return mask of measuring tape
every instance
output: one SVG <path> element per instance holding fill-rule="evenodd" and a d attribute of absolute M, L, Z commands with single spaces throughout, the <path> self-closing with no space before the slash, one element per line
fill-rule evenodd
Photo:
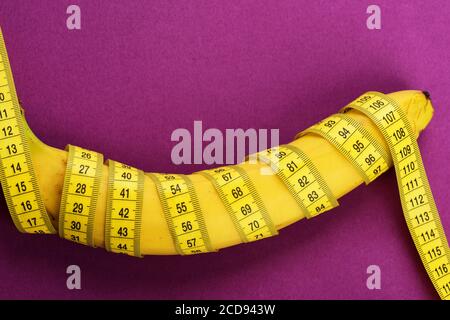
<path fill-rule="evenodd" d="M 293 146 L 287 145 L 283 145 L 260 152 L 257 155 L 260 160 L 269 165 L 282 181 L 289 190 L 302 210 L 305 214 L 307 218 L 311 218 L 338 206 L 338 202 L 316 168 L 308 157 L 299 149 Z"/>
<path fill-rule="evenodd" d="M 199 173 L 208 178 L 214 185 L 223 203 L 231 217 L 238 232 L 243 242 L 251 242 L 279 234 L 278 233 L 270 217 L 264 204 L 247 174 L 243 169 L 236 166 L 228 166 L 215 169 L 201 171 Z"/>
<path fill-rule="evenodd" d="M 47 213 L 40 194 L 39 188 L 33 166 L 29 147 L 25 135 L 25 129 L 14 84 L 3 36 L 0 29 L 0 180 L 11 217 L 18 230 L 25 233 L 39 233 L 52 234 L 56 232 Z"/>
<path fill-rule="evenodd" d="M 68 157 L 61 201 L 59 217 L 59 233 L 61 237 L 75 242 L 91 246 L 94 246 L 93 236 L 94 228 L 94 220 L 99 189 L 102 176 L 103 160 L 103 155 L 89 150 L 74 146 L 69 145 L 65 148 L 68 150 Z"/>
<path fill-rule="evenodd" d="M 374 122 L 382 133 L 389 147 L 393 160 L 398 183 L 399 192 L 404 215 L 412 238 L 430 279 L 442 299 L 450 299 L 450 274 L 449 269 L 450 251 L 426 174 L 419 149 L 408 120 L 403 112 L 392 99 L 382 93 L 374 92 L 368 92 L 355 100 L 342 110 L 355 109 L 365 114 Z"/>
<path fill-rule="evenodd" d="M 141 257 L 140 243 L 141 239 L 142 208 L 144 185 L 144 172 L 127 165 L 109 159 L 109 169 L 105 232 L 105 246 L 108 251 L 127 254 L 132 256 Z"/>
<path fill-rule="evenodd" d="M 355 100 L 343 109 L 341 114 L 331 116 L 299 134 L 318 134 L 338 149 L 357 169 L 366 183 L 373 181 L 393 163 L 395 168 L 403 211 L 412 238 L 430 279 L 442 299 L 450 299 L 450 250 L 429 185 L 418 146 L 406 116 L 393 100 L 379 92 L 368 92 Z M 19 105 L 3 37 L 0 29 L 0 179 L 7 204 L 14 223 L 22 233 L 56 233 L 41 197 L 25 132 L 25 123 Z M 70 145 L 60 210 L 59 232 L 62 237 L 87 245 L 94 246 L 93 233 L 95 212 L 102 174 L 103 156 L 98 153 Z M 109 170 L 105 234 L 105 245 L 108 251 L 141 256 L 141 231 L 144 184 L 144 172 L 121 163 L 109 160 Z M 187 175 L 148 174 L 155 183 L 175 248 L 181 254 L 191 254 L 215 251 L 211 243 L 194 187 Z M 263 202 L 246 172 L 237 166 L 201 171 L 212 182 L 231 217 L 243 241 L 248 242 L 278 234 Z M 313 164 L 301 150 L 292 146 L 284 145 L 258 153 L 259 159 L 270 166 L 287 187 L 309 219 L 338 205 L 337 201 Z M 389 147 L 390 156 L 371 134 L 356 121 L 344 113 L 351 109 L 356 109 L 371 119 L 382 133 Z"/>
<path fill-rule="evenodd" d="M 176 249 L 178 253 L 186 255 L 216 251 L 212 247 L 195 190 L 190 180 L 186 175 L 174 174 L 169 174 L 149 173 L 148 175 L 155 182 L 169 229 L 171 235 Z"/>
<path fill-rule="evenodd" d="M 361 175 L 365 182 L 367 184 L 376 179 L 379 175 L 388 170 L 391 163 L 388 155 L 378 142 L 372 136 L 368 131 L 361 126 L 358 122 L 344 114 L 337 114 L 328 117 L 317 124 L 305 130 L 296 136 L 296 138 L 305 134 L 310 133 L 318 134 L 323 137 L 334 146 L 351 162 Z"/>

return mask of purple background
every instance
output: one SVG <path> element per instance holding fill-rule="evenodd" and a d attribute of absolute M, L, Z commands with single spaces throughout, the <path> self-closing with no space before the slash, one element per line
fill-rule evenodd
<path fill-rule="evenodd" d="M 48 0 L 35 1 L 1 0 L 0 21 L 6 40 L 19 96 L 24 104 L 31 127 L 45 142 L 61 148 L 70 143 L 101 151 L 108 157 L 123 161 L 149 171 L 193 172 L 202 166 L 174 166 L 170 160 L 170 134 L 176 128 L 192 128 L 194 120 L 203 120 L 204 128 L 280 128 L 281 143 L 286 143 L 300 130 L 336 111 L 352 99 L 367 90 L 393 91 L 405 89 L 425 89 L 431 92 L 436 111 L 434 120 L 419 140 L 432 188 L 446 229 L 450 232 L 450 217 L 444 208 L 450 204 L 447 197 L 449 144 L 446 132 L 449 128 L 450 6 L 449 1 L 375 1 L 382 8 L 382 29 L 371 31 L 366 28 L 366 8 L 372 1 L 171 1 L 75 1 L 82 10 L 82 31 L 68 31 L 65 23 L 67 6 L 73 2 Z M 146 298 L 150 299 L 207 298 L 273 298 L 288 299 L 317 298 L 384 299 L 437 298 L 412 244 L 401 210 L 394 173 L 390 171 L 368 187 L 360 187 L 342 199 L 340 207 L 318 218 L 293 224 L 273 239 L 226 249 L 219 254 L 184 257 L 149 256 L 141 260 L 76 245 L 55 237 L 38 237 L 18 234 L 10 219 L 3 199 L 0 204 L 0 298 Z M 66 266 L 77 263 L 82 269 L 82 291 L 66 290 Z M 380 265 L 382 272 L 382 290 L 369 291 L 366 287 L 366 267 L 371 264 Z"/>

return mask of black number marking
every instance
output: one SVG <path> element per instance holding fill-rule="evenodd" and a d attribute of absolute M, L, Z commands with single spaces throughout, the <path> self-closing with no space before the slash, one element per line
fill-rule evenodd
<path fill-rule="evenodd" d="M 78 230 L 78 232 L 81 228 L 81 223 L 78 221 L 71 221 L 71 229 L 74 230 Z"/>
<path fill-rule="evenodd" d="M 365 159 L 365 161 L 369 166 L 373 164 L 376 160 L 374 156 L 371 154 L 369 154 Z"/>
<path fill-rule="evenodd" d="M 393 111 L 390 111 L 384 115 L 382 119 L 387 123 L 385 124 L 388 124 L 393 123 L 396 119 L 396 118 Z"/>
<path fill-rule="evenodd" d="M 381 100 L 377 100 L 375 101 L 371 104 L 370 105 L 369 107 L 376 111 L 377 110 L 381 108 L 383 105 L 384 107 L 384 102 Z"/>
<path fill-rule="evenodd" d="M 397 140 L 395 141 L 398 141 L 402 139 L 406 136 L 406 132 L 405 132 L 403 127 L 398 129 L 393 133 L 393 137 Z"/>
<path fill-rule="evenodd" d="M 229 181 L 232 180 L 232 177 L 230 172 L 228 172 L 222 175 L 222 179 L 225 181 Z"/>
<path fill-rule="evenodd" d="M 127 247 L 127 245 L 125 244 L 118 244 L 117 247 L 119 250 L 128 250 Z"/>
<path fill-rule="evenodd" d="M 243 196 L 243 192 L 240 187 L 235 187 L 237 188 L 232 189 L 232 196 L 236 199 L 242 196 Z"/>
<path fill-rule="evenodd" d="M 127 237 L 128 235 L 128 228 L 126 227 L 120 227 L 117 232 L 118 235 L 122 237 Z"/>
<path fill-rule="evenodd" d="M 298 170 L 298 167 L 294 161 L 292 161 L 288 163 L 287 162 L 286 166 L 289 170 L 290 172 L 294 172 L 297 168 Z"/>
<path fill-rule="evenodd" d="M 186 243 L 189 248 L 195 247 L 196 245 L 196 238 L 191 238 L 193 239 L 188 239 L 186 242 Z"/>
<path fill-rule="evenodd" d="M 128 218 L 129 210 L 128 208 L 121 208 L 118 214 L 121 218 L 127 219 Z"/>
<path fill-rule="evenodd" d="M 83 204 L 81 203 L 75 203 L 77 202 L 73 203 L 73 208 L 72 212 L 75 213 L 82 213 L 83 211 Z"/>
<path fill-rule="evenodd" d="M 401 152 L 399 152 L 402 158 L 402 159 L 406 157 L 411 154 L 412 151 L 411 146 L 412 145 L 407 145 L 403 147 L 400 151 Z"/>
<path fill-rule="evenodd" d="M 36 226 L 37 222 L 37 220 L 34 216 L 33 218 L 27 219 L 27 223 L 28 223 L 30 227 Z"/>
<path fill-rule="evenodd" d="M 327 128 L 331 128 L 337 123 L 333 120 L 328 120 L 325 124 L 324 122 L 324 126 L 329 127 Z"/>
<path fill-rule="evenodd" d="M 0 112 L 0 119 L 8 118 L 7 110 L 6 109 L 2 109 Z"/>
<path fill-rule="evenodd" d="M 12 168 L 14 175 L 17 172 L 22 172 L 22 169 L 19 162 L 15 163 L 17 164 L 11 164 L 11 168 Z"/>
<path fill-rule="evenodd" d="M 3 127 L 2 130 L 4 137 L 11 136 L 13 135 L 13 131 L 11 126 L 6 126 L 8 127 Z"/>
<path fill-rule="evenodd" d="M 356 140 L 356 141 L 353 145 L 353 149 L 359 153 L 360 152 L 364 149 L 365 146 L 364 145 L 360 140 Z"/>
<path fill-rule="evenodd" d="M 31 203 L 30 200 L 28 200 L 24 202 L 21 202 L 21 205 L 24 211 L 29 211 L 33 209 L 31 208 L 33 208 Z"/>
<path fill-rule="evenodd" d="M 343 127 L 342 130 L 338 131 L 338 133 L 342 138 L 347 139 L 349 137 L 350 133 L 350 132 L 347 128 Z"/>
<path fill-rule="evenodd" d="M 413 208 L 417 206 L 421 205 L 425 203 L 424 196 L 425 195 L 419 194 L 420 195 L 416 196 L 415 197 L 410 199 L 410 202 Z"/>
<path fill-rule="evenodd" d="M 81 194 L 85 194 L 86 192 L 86 184 L 77 183 L 75 192 Z"/>
<path fill-rule="evenodd" d="M 192 228 L 192 224 L 191 221 L 185 221 L 187 222 L 182 222 L 182 228 L 183 232 L 186 232 L 192 230 L 193 226 Z"/>
<path fill-rule="evenodd" d="M 80 174 L 87 174 L 90 167 L 91 166 L 81 164 L 80 166 L 79 173 Z"/>
<path fill-rule="evenodd" d="M 245 204 L 245 205 L 241 207 L 241 213 L 245 216 L 250 213 L 252 212 L 252 208 L 250 204 Z"/>
<path fill-rule="evenodd" d="M 129 198 L 129 188 L 122 188 L 121 193 L 120 191 L 120 196 L 123 198 Z"/>
<path fill-rule="evenodd" d="M 319 197 L 316 191 L 312 191 L 312 192 L 308 194 L 308 199 L 311 201 L 309 202 L 314 202 Z"/>
<path fill-rule="evenodd" d="M 183 201 L 184 202 L 177 203 L 176 206 L 177 212 L 180 214 L 187 211 L 187 207 L 185 202 Z"/>
<path fill-rule="evenodd" d="M 179 184 L 175 184 L 177 185 L 172 185 L 170 186 L 171 192 L 174 195 L 178 193 L 179 192 L 181 192 L 181 188 Z"/>
<path fill-rule="evenodd" d="M 130 180 L 132 176 L 133 175 L 129 172 L 123 172 L 121 176 L 122 178 L 126 180 Z"/>
<path fill-rule="evenodd" d="M 298 180 L 299 185 L 303 188 L 304 187 L 309 184 L 309 180 L 308 180 L 307 176 L 303 175 L 305 176 L 303 176 L 300 178 Z"/>
<path fill-rule="evenodd" d="M 25 181 L 21 181 L 20 184 L 18 181 L 18 184 L 17 182 L 15 186 L 17 187 L 19 193 L 21 192 L 25 192 L 27 189 L 27 185 L 26 187 Z"/>
<path fill-rule="evenodd" d="M 405 175 L 406 174 L 407 174 L 415 170 L 416 167 L 415 162 L 413 162 L 413 161 L 409 163 L 402 168 L 402 169 Z"/>
<path fill-rule="evenodd" d="M 260 226 L 259 222 L 256 220 L 253 221 L 247 224 L 250 226 L 251 230 L 252 231 L 253 231 L 259 228 Z"/>
<path fill-rule="evenodd" d="M 16 154 L 17 152 L 17 148 L 16 144 L 10 144 L 12 145 L 8 145 L 6 148 L 8 151 L 9 155 Z"/>
<path fill-rule="evenodd" d="M 86 152 L 82 151 L 81 156 L 83 158 L 87 159 L 91 159 L 92 155 L 91 157 L 91 153 Z"/>

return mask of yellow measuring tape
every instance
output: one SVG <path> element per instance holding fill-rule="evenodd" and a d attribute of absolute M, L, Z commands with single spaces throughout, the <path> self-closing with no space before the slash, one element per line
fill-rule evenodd
<path fill-rule="evenodd" d="M 425 171 L 419 149 L 407 118 L 395 102 L 386 95 L 376 92 L 368 92 L 352 102 L 342 110 L 355 109 L 365 114 L 374 122 L 382 133 L 389 147 L 394 163 L 402 206 L 406 221 L 417 250 L 428 274 L 434 286 L 442 299 L 450 299 L 450 275 L 449 271 L 450 253 L 448 244 L 433 197 Z"/>
<path fill-rule="evenodd" d="M 283 145 L 257 153 L 259 159 L 271 166 L 272 169 L 278 176 L 289 190 L 305 214 L 307 218 L 311 218 L 338 206 L 338 202 L 330 190 L 311 160 L 299 149 L 293 146 Z"/>
<path fill-rule="evenodd" d="M 194 187 L 188 176 L 176 174 L 169 174 L 149 173 L 148 175 L 152 178 L 156 185 L 163 209 L 174 244 L 178 253 L 187 255 L 215 251 L 211 244 L 205 223 L 204 224 L 203 216 Z"/>
<path fill-rule="evenodd" d="M 368 92 L 347 105 L 340 114 L 333 115 L 299 134 L 315 134 L 324 138 L 341 152 L 357 169 L 366 183 L 373 181 L 393 163 L 395 168 L 402 206 L 409 230 L 429 277 L 442 299 L 450 299 L 450 251 L 423 165 L 419 149 L 408 120 L 396 103 L 387 96 L 377 92 Z M 2 34 L 0 29 L 0 179 L 7 204 L 14 223 L 21 232 L 34 233 L 56 233 L 55 229 L 45 209 L 40 193 L 25 132 L 25 124 L 18 101 Z M 95 152 L 70 145 L 60 209 L 59 232 L 63 238 L 94 247 L 94 220 L 102 176 L 103 156 Z M 105 233 L 106 250 L 141 257 L 141 232 L 144 185 L 144 172 L 124 164 L 110 160 L 109 165 Z M 193 254 L 215 251 L 211 243 L 196 192 L 188 176 L 177 174 L 164 174 L 150 173 L 150 177 L 154 181 L 176 252 L 183 254 Z M 210 180 L 220 197 L 243 241 L 248 242 L 276 235 L 277 231 L 268 213 L 264 203 L 246 172 L 237 165 L 199 172 Z M 316 216 L 338 205 L 337 201 L 311 160 L 299 148 L 285 145 L 257 153 L 259 159 L 271 167 L 273 171 L 282 181 L 308 218 Z M 389 153 L 356 121 L 344 113 L 351 109 L 355 109 L 369 117 L 381 131 L 389 147 Z"/>
<path fill-rule="evenodd" d="M 41 233 L 52 234 L 56 232 L 47 213 L 40 194 L 38 185 L 32 163 L 31 155 L 25 135 L 25 129 L 14 84 L 3 36 L 0 30 L 0 168 L 0 180 L 9 210 L 15 225 L 19 231 L 26 233 Z"/>
<path fill-rule="evenodd" d="M 102 176 L 103 158 L 102 154 L 74 146 L 70 145 L 65 149 L 68 149 L 68 157 L 61 201 L 59 219 L 59 233 L 61 237 L 79 243 L 91 246 L 94 246 L 93 236 L 94 228 L 94 220 L 99 189 Z"/>
<path fill-rule="evenodd" d="M 198 172 L 207 177 L 214 185 L 222 201 L 230 215 L 239 234 L 243 242 L 250 242 L 258 240 L 278 234 L 264 204 L 250 179 L 244 170 L 236 166 L 230 166 Z"/>
<path fill-rule="evenodd" d="M 351 162 L 360 173 L 367 185 L 381 174 L 389 169 L 390 161 L 388 156 L 385 151 L 369 133 L 355 120 L 342 114 L 336 114 L 327 118 L 297 135 L 298 137 L 307 133 L 314 133 L 323 137 L 333 145 Z"/>
<path fill-rule="evenodd" d="M 109 160 L 109 176 L 107 200 L 105 235 L 105 244 L 108 251 L 141 257 L 140 245 L 141 239 L 142 208 L 144 185 L 144 175 L 143 171 L 115 161 Z"/>

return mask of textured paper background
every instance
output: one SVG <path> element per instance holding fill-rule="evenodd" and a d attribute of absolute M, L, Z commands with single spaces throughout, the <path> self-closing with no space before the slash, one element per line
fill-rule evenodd
<path fill-rule="evenodd" d="M 82 9 L 82 31 L 68 31 L 65 24 L 68 1 L 33 1 L 1 0 L 0 21 L 6 40 L 19 95 L 24 104 L 31 127 L 47 143 L 61 148 L 70 143 L 102 151 L 106 156 L 152 171 L 192 172 L 201 166 L 176 166 L 170 163 L 170 134 L 176 127 L 192 128 L 193 120 L 203 120 L 204 127 L 229 128 L 281 128 L 281 142 L 286 143 L 300 130 L 334 112 L 365 90 L 388 92 L 405 89 L 425 89 L 430 91 L 436 111 L 434 119 L 419 141 L 432 188 L 446 228 L 450 233 L 448 189 L 449 130 L 450 4 L 446 1 L 377 1 L 382 10 L 382 30 L 370 31 L 366 27 L 368 1 L 131 1 L 75 1 Z M 146 298 L 151 299 L 180 298 L 272 298 L 289 299 L 312 298 L 388 299 L 437 298 L 416 253 L 403 218 L 392 170 L 367 187 L 361 187 L 341 199 L 341 207 L 316 219 L 301 222 L 284 229 L 278 237 L 252 244 L 233 247 L 216 254 L 187 257 L 166 257 L 150 256 L 140 260 L 80 246 L 54 237 L 21 236 L 13 227 L 3 199 L 0 204 L 0 298 Z M 67 291 L 65 268 L 75 263 L 82 268 L 82 291 Z M 366 288 L 366 267 L 371 264 L 380 265 L 382 272 L 382 290 L 370 291 Z"/>

